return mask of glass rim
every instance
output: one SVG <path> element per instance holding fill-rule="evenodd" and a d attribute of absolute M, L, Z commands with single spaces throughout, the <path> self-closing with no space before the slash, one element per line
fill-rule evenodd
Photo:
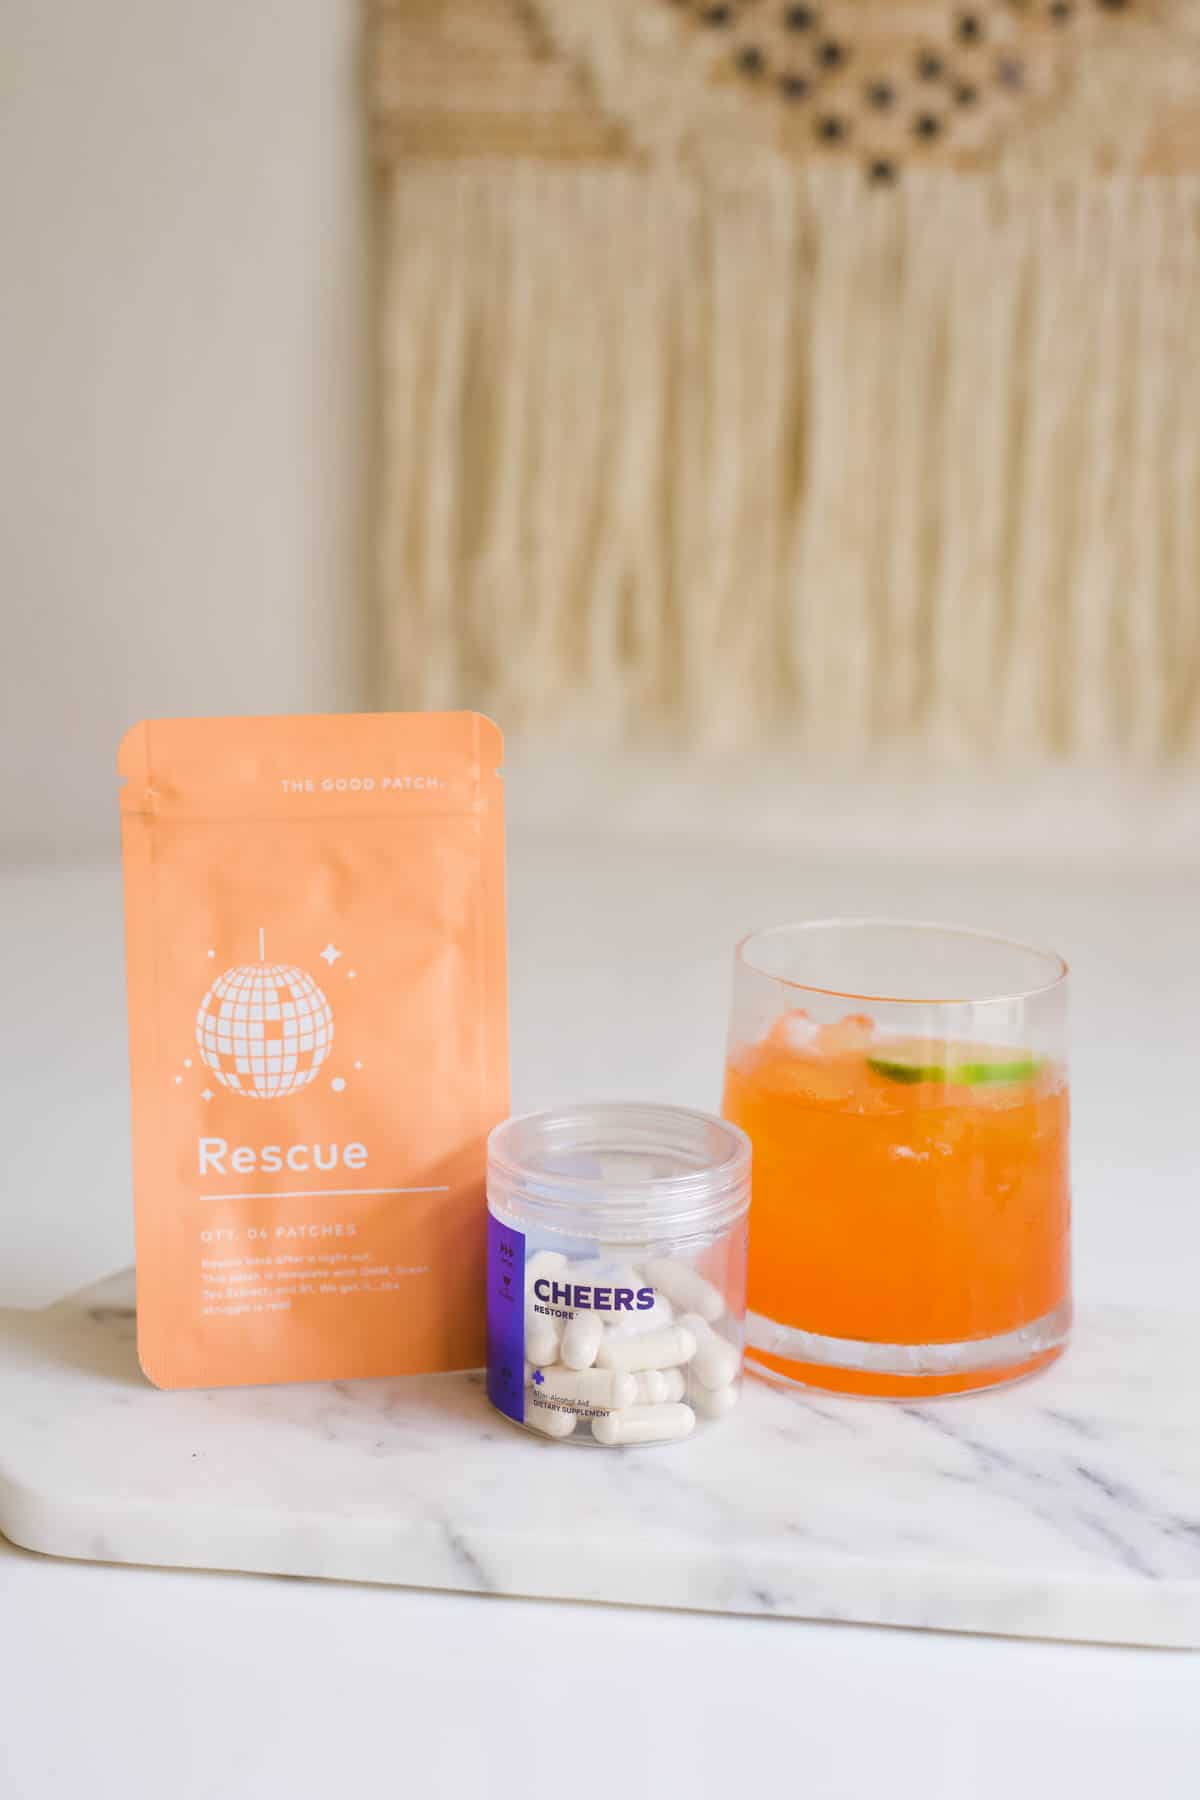
<path fill-rule="evenodd" d="M 977 1006 L 1030 1001 L 1059 989 L 1070 975 L 1069 964 L 1061 954 L 1004 934 L 930 921 L 876 917 L 834 917 L 805 920 L 794 920 L 753 930 L 737 941 L 734 954 L 735 966 L 797 992 L 817 994 L 839 999 L 880 1004 L 937 1007 L 964 1005 Z M 750 954 L 751 946 L 770 938 L 833 929 L 852 931 L 869 929 L 906 931 L 930 937 L 940 935 L 1018 951 L 1042 960 L 1055 971 L 1050 979 L 1037 985 L 984 994 L 929 996 L 874 993 L 822 985 L 775 973 L 755 962 Z"/>

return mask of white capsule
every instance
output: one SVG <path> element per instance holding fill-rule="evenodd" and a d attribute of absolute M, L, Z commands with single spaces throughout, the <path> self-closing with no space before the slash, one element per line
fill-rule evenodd
<path fill-rule="evenodd" d="M 551 1398 L 607 1409 L 628 1407 L 636 1402 L 638 1377 L 620 1371 L 591 1368 L 576 1370 L 558 1364 L 527 1373 L 527 1384 L 541 1400 Z"/>
<path fill-rule="evenodd" d="M 546 1271 L 552 1281 L 572 1288 L 578 1286 L 586 1287 L 592 1279 L 591 1272 L 597 1265 L 587 1262 L 564 1260 L 563 1264 L 554 1271 Z M 579 1310 L 572 1300 L 571 1311 Z M 555 1305 L 562 1304 L 558 1300 Z"/>
<path fill-rule="evenodd" d="M 689 1404 L 709 1419 L 721 1418 L 736 1406 L 739 1396 L 739 1387 L 736 1382 L 715 1388 L 706 1387 L 698 1380 L 693 1380 L 689 1385 Z"/>
<path fill-rule="evenodd" d="M 600 1443 L 609 1446 L 681 1439 L 689 1435 L 695 1427 L 696 1416 L 690 1406 L 677 1403 L 668 1405 L 639 1405 L 620 1411 L 611 1412 L 592 1420 L 593 1437 Z"/>
<path fill-rule="evenodd" d="M 682 1316 L 680 1323 L 696 1337 L 697 1350 L 691 1366 L 691 1373 L 707 1388 L 716 1390 L 736 1379 L 741 1367 L 741 1355 L 736 1346 L 714 1331 L 705 1319 L 698 1314 L 690 1313 Z"/>
<path fill-rule="evenodd" d="M 529 1312 L 526 1317 L 525 1354 L 528 1361 L 535 1365 L 551 1364 L 558 1360 L 560 1335 L 557 1323 L 545 1315 Z"/>
<path fill-rule="evenodd" d="M 660 1371 L 664 1388 L 663 1403 L 675 1403 L 684 1399 L 687 1383 L 683 1369 L 676 1367 Z"/>
<path fill-rule="evenodd" d="M 674 1310 L 664 1293 L 653 1291 L 650 1306 L 638 1306 L 638 1298 L 644 1289 L 653 1289 L 653 1282 L 642 1272 L 630 1264 L 619 1271 L 622 1279 L 619 1285 L 630 1288 L 634 1296 L 634 1304 L 628 1308 L 615 1308 L 605 1316 L 608 1329 L 625 1336 L 640 1335 L 657 1330 L 674 1323 Z"/>
<path fill-rule="evenodd" d="M 578 1371 L 590 1368 L 595 1362 L 605 1334 L 603 1321 L 596 1313 L 580 1312 L 566 1324 L 562 1334 L 559 1355 L 563 1364 L 570 1369 Z"/>
<path fill-rule="evenodd" d="M 525 1265 L 525 1289 L 527 1297 L 531 1295 L 534 1282 L 543 1277 L 557 1277 L 561 1279 L 562 1272 L 568 1268 L 568 1257 L 563 1253 L 547 1250 L 541 1250 L 534 1253 Z"/>
<path fill-rule="evenodd" d="M 635 1372 L 650 1369 L 661 1369 L 687 1362 L 696 1352 L 696 1339 L 690 1331 L 678 1326 L 669 1326 L 659 1331 L 636 1337 L 618 1337 L 612 1332 L 605 1334 L 597 1356 L 598 1366 Z"/>
<path fill-rule="evenodd" d="M 596 1257 L 608 1268 L 633 1268 L 630 1259 L 630 1251 L 628 1245 L 601 1243 L 596 1244 Z"/>
<path fill-rule="evenodd" d="M 673 1369 L 669 1373 L 679 1376 L 681 1391 L 679 1395 L 668 1396 L 667 1385 L 667 1371 L 656 1369 L 649 1369 L 630 1377 L 636 1384 L 635 1399 L 628 1404 L 643 1404 L 654 1405 L 666 1403 L 668 1398 L 677 1399 L 682 1397 L 683 1379 L 678 1370 Z"/>
<path fill-rule="evenodd" d="M 725 1312 L 725 1303 L 721 1292 L 687 1263 L 668 1258 L 650 1259 L 643 1264 L 643 1272 L 650 1283 L 681 1311 L 696 1313 L 709 1323 L 715 1322 Z"/>
<path fill-rule="evenodd" d="M 600 1259 L 572 1264 L 572 1279 L 594 1287 L 625 1288 L 635 1292 L 644 1284 L 638 1270 L 626 1261 Z"/>
<path fill-rule="evenodd" d="M 681 1367 L 671 1367 L 664 1369 L 652 1369 L 639 1372 L 633 1379 L 637 1382 L 636 1404 L 666 1404 L 678 1402 L 684 1398 L 687 1384 Z"/>
<path fill-rule="evenodd" d="M 609 1332 L 618 1337 L 633 1337 L 660 1330 L 674 1322 L 675 1317 L 674 1310 L 666 1296 L 656 1293 L 650 1307 L 617 1311 L 605 1315 Z"/>
<path fill-rule="evenodd" d="M 526 1422 L 542 1433 L 550 1437 L 560 1439 L 568 1437 L 574 1432 L 576 1425 L 576 1416 L 571 1412 L 531 1402 L 526 1408 Z"/>
<path fill-rule="evenodd" d="M 636 1311 L 636 1296 L 639 1289 L 647 1285 L 632 1264 L 593 1260 L 573 1263 L 565 1279 L 572 1283 L 579 1298 L 574 1310 L 578 1312 L 593 1311 L 608 1326 L 638 1317 L 647 1317 L 652 1308 L 639 1315 Z M 617 1290 L 624 1290 L 629 1299 L 629 1305 L 617 1306 Z M 595 1303 L 597 1294 L 602 1296 L 600 1304 Z"/>

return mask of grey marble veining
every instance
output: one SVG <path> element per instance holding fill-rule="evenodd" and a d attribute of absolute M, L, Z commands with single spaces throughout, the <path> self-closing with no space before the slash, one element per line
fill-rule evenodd
<path fill-rule="evenodd" d="M 982 1396 L 904 1405 L 786 1394 L 750 1380 L 737 1413 L 681 1445 L 609 1454 L 535 1440 L 489 1411 L 480 1375 L 163 1395 L 143 1382 L 135 1357 L 131 1277 L 122 1277 L 39 1314 L 0 1311 L 0 1530 L 20 1545 L 65 1557 L 360 1580 L 414 1586 L 1113 1642 L 1200 1647 L 1200 1323 L 1114 1307 L 1083 1311 L 1068 1356 L 1036 1379 Z"/>

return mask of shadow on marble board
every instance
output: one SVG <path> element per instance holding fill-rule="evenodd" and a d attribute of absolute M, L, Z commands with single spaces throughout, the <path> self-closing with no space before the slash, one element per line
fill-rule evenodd
<path fill-rule="evenodd" d="M 71 1319 L 64 1319 L 65 1301 L 41 1312 L 0 1311 L 0 1345 L 12 1351 L 19 1363 L 33 1358 L 42 1369 L 68 1370 L 106 1382 L 145 1389 L 149 1385 L 141 1370 L 137 1355 L 135 1310 L 128 1304 L 117 1306 L 106 1303 L 78 1307 Z"/>
<path fill-rule="evenodd" d="M 134 1271 L 126 1270 L 39 1310 L 0 1309 L 0 1350 L 11 1352 L 15 1363 L 36 1364 L 41 1370 L 69 1371 L 98 1381 L 158 1393 L 140 1369 L 137 1347 Z M 487 1403 L 485 1371 L 467 1371 L 321 1383 L 286 1383 L 181 1392 L 222 1392 L 232 1402 L 239 1393 L 252 1397 L 255 1409 L 285 1410 L 289 1393 L 316 1386 L 329 1388 L 350 1419 L 359 1410 L 372 1416 L 401 1414 L 413 1428 L 435 1423 L 440 1426 L 469 1425 L 474 1436 L 486 1440 L 507 1434 L 512 1428 L 499 1422 Z"/>

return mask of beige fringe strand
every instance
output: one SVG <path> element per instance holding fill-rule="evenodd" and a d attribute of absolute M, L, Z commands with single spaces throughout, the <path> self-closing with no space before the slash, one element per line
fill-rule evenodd
<path fill-rule="evenodd" d="M 526 736 L 568 730 L 577 741 L 747 747 L 770 742 L 833 751 L 904 742 L 952 763 L 1046 755 L 1148 762 L 1200 755 L 1200 186 L 1194 177 L 1041 183 L 910 170 L 900 191 L 866 191 L 856 170 L 768 165 L 749 184 L 617 166 L 560 168 L 481 159 L 404 165 L 387 175 L 380 595 L 384 625 L 382 699 L 399 706 L 479 706 Z"/>

